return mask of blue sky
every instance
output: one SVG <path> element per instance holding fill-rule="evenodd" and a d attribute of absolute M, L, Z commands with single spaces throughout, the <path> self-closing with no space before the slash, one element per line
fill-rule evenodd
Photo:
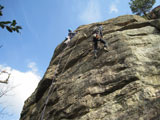
<path fill-rule="evenodd" d="M 0 42 L 3 46 L 0 50 L 1 57 L 0 60 L 0 69 L 5 70 L 11 72 L 11 76 L 9 85 L 11 88 L 15 87 L 10 93 L 11 95 L 0 100 L 1 101 L 6 101 L 0 104 L 0 108 L 7 106 L 6 112 L 14 114 L 10 116 L 5 116 L 1 119 L 6 120 L 18 120 L 23 104 L 24 100 L 33 92 L 44 73 L 49 64 L 51 58 L 53 54 L 55 47 L 62 42 L 67 34 L 68 27 L 75 30 L 78 26 L 95 22 L 102 21 L 122 15 L 128 14 L 132 14 L 129 7 L 128 2 L 131 0 L 0 0 L 0 4 L 4 6 L 3 15 L 0 19 L 0 21 L 5 20 L 11 20 L 16 19 L 17 23 L 23 27 L 20 34 L 14 33 L 10 33 L 6 30 L 2 30 L 0 27 Z M 154 6 L 160 5 L 160 0 L 158 0 Z M 0 85 L 0 87 L 6 87 L 6 85 Z"/>

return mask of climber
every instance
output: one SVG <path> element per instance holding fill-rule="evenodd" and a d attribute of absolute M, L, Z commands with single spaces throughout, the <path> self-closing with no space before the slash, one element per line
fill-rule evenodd
<path fill-rule="evenodd" d="M 73 37 L 78 33 L 76 32 L 72 32 L 72 30 L 70 29 L 68 29 L 68 35 L 65 39 L 65 42 L 64 43 L 68 44 Z"/>
<path fill-rule="evenodd" d="M 104 44 L 104 50 L 108 51 L 107 47 L 108 49 L 108 44 L 101 38 L 103 38 L 102 27 L 101 25 L 100 27 L 99 27 L 94 30 L 93 37 L 94 50 L 95 58 L 97 58 L 97 53 L 98 41 L 99 41 Z"/>

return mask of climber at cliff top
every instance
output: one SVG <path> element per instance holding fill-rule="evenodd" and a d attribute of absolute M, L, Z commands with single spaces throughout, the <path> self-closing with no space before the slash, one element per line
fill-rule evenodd
<path fill-rule="evenodd" d="M 72 30 L 70 29 L 68 29 L 68 35 L 65 40 L 66 40 L 64 43 L 68 44 L 73 37 L 78 33 L 76 32 L 72 32 Z"/>
<path fill-rule="evenodd" d="M 102 27 L 102 26 L 99 27 L 94 30 L 93 38 L 94 48 L 95 59 L 96 57 L 97 59 L 97 55 L 98 41 L 99 41 L 104 44 L 104 50 L 108 51 L 107 47 L 108 49 L 108 44 L 101 38 L 103 38 Z"/>

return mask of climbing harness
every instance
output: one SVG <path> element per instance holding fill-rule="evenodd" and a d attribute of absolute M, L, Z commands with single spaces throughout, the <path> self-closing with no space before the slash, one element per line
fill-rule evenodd
<path fill-rule="evenodd" d="M 46 108 L 50 97 L 52 95 L 54 82 L 56 77 L 57 72 L 59 68 L 59 66 L 63 56 L 63 52 L 62 55 L 61 55 L 55 70 L 52 81 L 51 86 L 50 86 L 46 100 L 44 104 L 43 111 L 42 109 L 41 116 L 40 115 L 39 120 L 43 120 Z M 69 59 L 71 56 L 71 55 L 77 44 L 79 39 L 77 39 L 77 40 L 74 47 L 71 52 L 64 67 L 65 68 L 63 68 L 61 73 L 63 73 L 63 71 L 64 71 Z M 69 47 L 67 43 L 67 46 L 64 50 L 64 51 Z"/>

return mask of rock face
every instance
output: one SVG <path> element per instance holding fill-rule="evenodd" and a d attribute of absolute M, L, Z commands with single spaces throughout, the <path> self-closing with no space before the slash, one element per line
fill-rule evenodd
<path fill-rule="evenodd" d="M 160 120 L 160 19 L 148 21 L 139 16 L 133 15 L 125 15 L 107 21 L 81 26 L 77 29 L 78 33 L 72 40 L 67 48 L 64 43 L 60 44 L 56 49 L 52 58 L 49 66 L 43 78 L 34 92 L 26 101 L 22 112 L 20 120 L 38 120 L 41 114 L 53 77 L 56 67 L 61 56 L 62 58 L 57 72 L 57 76 L 54 82 L 52 94 L 48 102 L 44 116 L 44 120 Z M 95 27 L 102 25 L 103 27 L 104 40 L 108 42 L 109 46 L 109 52 L 103 51 L 103 45 L 99 42 L 98 58 L 94 59 L 92 40 L 92 32 Z"/>

